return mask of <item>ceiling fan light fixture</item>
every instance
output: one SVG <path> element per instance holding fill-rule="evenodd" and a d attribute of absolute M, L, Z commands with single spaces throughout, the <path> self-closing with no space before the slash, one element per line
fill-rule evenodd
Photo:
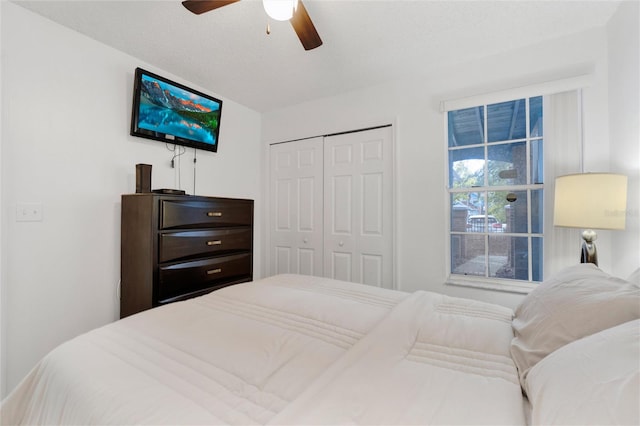
<path fill-rule="evenodd" d="M 275 20 L 282 21 L 290 20 L 292 17 L 296 9 L 298 4 L 298 0 L 263 0 L 263 6 L 268 16 Z"/>

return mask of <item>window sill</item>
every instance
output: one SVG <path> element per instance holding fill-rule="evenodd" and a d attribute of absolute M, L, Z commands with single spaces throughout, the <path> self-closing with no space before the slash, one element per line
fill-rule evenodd
<path fill-rule="evenodd" d="M 528 294 L 539 285 L 538 283 L 526 282 L 512 280 L 498 279 L 490 279 L 486 278 L 456 275 L 450 275 L 444 284 L 449 285 L 467 287 L 521 294 Z"/>

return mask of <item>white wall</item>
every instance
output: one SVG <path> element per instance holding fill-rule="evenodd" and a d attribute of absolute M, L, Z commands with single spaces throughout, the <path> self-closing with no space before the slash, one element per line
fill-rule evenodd
<path fill-rule="evenodd" d="M 600 164 L 602 158 L 608 159 L 608 131 L 607 92 L 607 60 L 606 31 L 602 28 L 539 44 L 529 48 L 498 55 L 481 60 L 446 68 L 417 80 L 391 83 L 277 110 L 263 115 L 263 139 L 265 144 L 387 123 L 396 123 L 397 229 L 397 284 L 399 289 L 409 291 L 424 289 L 499 303 L 513 307 L 522 299 L 521 295 L 445 285 L 447 252 L 443 249 L 446 238 L 446 200 L 444 194 L 446 183 L 445 137 L 443 116 L 439 109 L 440 101 L 544 82 L 589 73 L 593 75 L 593 85 L 584 91 L 586 124 L 585 129 L 585 164 L 590 170 L 608 168 L 608 162 Z M 606 270 L 611 268 L 610 238 L 604 235 L 599 240 L 601 266 Z M 579 241 L 576 242 L 575 259 L 579 259 Z"/>
<path fill-rule="evenodd" d="M 2 347 L 6 354 L 5 391 L 11 390 L 36 362 L 51 349 L 69 338 L 119 318 L 118 286 L 120 257 L 120 195 L 135 192 L 135 163 L 153 164 L 153 188 L 175 188 L 179 179 L 187 193 L 193 193 L 193 149 L 183 157 L 181 179 L 169 165 L 172 155 L 162 143 L 129 136 L 134 68 L 140 66 L 189 85 L 187 82 L 2 0 L 2 117 L 1 210 L 3 219 L 1 248 L 4 259 L 2 266 Z M 219 153 L 197 151 L 197 194 L 256 199 L 256 216 L 261 217 L 261 114 L 223 98 Z M 15 209 L 18 202 L 42 202 L 45 218 L 40 222 L 15 222 Z M 256 222 L 255 276 L 260 272 L 260 221 Z"/>
<path fill-rule="evenodd" d="M 628 202 L 626 214 L 626 232 L 614 232 L 612 249 L 613 259 L 612 269 L 625 278 L 640 266 L 640 114 L 640 27 L 639 23 L 640 5 L 637 1 L 628 1 L 623 3 L 607 25 L 609 53 L 609 107 L 611 158 L 611 169 L 628 175 Z"/>
<path fill-rule="evenodd" d="M 5 381 L 6 361 L 4 340 L 5 330 L 5 322 L 2 308 L 4 297 L 4 267 L 4 251 L 2 246 L 3 236 L 2 231 L 5 226 L 4 221 L 6 216 L 3 211 L 1 200 L 0 198 L 0 399 L 5 393 L 5 389 L 6 379 Z M 0 114 L 0 195 L 1 197 L 2 179 L 1 167 L 2 161 L 2 125 L 2 114 Z M 3 99 L 2 92 L 2 58 L 5 54 L 0 55 L 0 100 Z M 0 19 L 0 48 L 2 45 L 2 19 Z M 1 12 L 1 6 L 4 0 L 0 0 L 0 14 Z"/>

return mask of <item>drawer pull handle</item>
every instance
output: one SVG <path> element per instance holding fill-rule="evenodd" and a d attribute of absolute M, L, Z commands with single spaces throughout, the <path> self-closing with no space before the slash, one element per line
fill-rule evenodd
<path fill-rule="evenodd" d="M 212 275 L 217 274 L 223 271 L 222 270 L 221 268 L 220 268 L 216 268 L 218 269 L 209 270 L 207 271 L 207 275 Z"/>
<path fill-rule="evenodd" d="M 207 212 L 207 216 L 210 217 L 222 217 L 222 212 Z"/>
<path fill-rule="evenodd" d="M 211 246 L 220 245 L 222 244 L 222 241 L 220 240 L 215 240 L 211 241 L 207 241 L 207 246 Z"/>

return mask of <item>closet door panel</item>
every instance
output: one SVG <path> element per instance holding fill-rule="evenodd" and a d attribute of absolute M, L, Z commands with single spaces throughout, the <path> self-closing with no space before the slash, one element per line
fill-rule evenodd
<path fill-rule="evenodd" d="M 315 210 L 322 206 L 317 206 L 315 198 L 317 192 L 314 187 L 320 183 L 318 177 L 304 177 L 299 180 L 299 196 L 298 200 L 299 222 L 299 231 L 304 232 L 312 232 L 322 226 L 316 222 L 319 220 L 317 219 Z"/>
<path fill-rule="evenodd" d="M 353 176 L 348 175 L 346 176 L 334 176 L 330 186 L 330 193 L 332 197 L 331 204 L 333 208 L 331 210 L 331 220 L 328 222 L 331 226 L 330 230 L 332 234 L 337 235 L 352 236 L 353 216 L 352 208 L 353 192 Z"/>
<path fill-rule="evenodd" d="M 380 287 L 383 287 L 384 282 L 383 281 L 384 260 L 383 256 L 364 254 L 360 258 L 360 274 L 361 274 L 363 283 Z"/>
<path fill-rule="evenodd" d="M 295 182 L 289 178 L 278 179 L 275 186 L 276 208 L 275 215 L 276 229 L 281 232 L 292 231 L 292 220 L 294 217 L 294 213 L 292 212 L 293 188 Z"/>
<path fill-rule="evenodd" d="M 349 282 L 353 281 L 353 273 L 352 260 L 352 253 L 346 252 L 333 251 L 330 256 L 332 256 L 330 260 L 331 264 L 331 271 L 329 275 L 332 278 Z"/>
<path fill-rule="evenodd" d="M 271 233 L 270 274 L 287 273 L 296 273 L 308 275 L 322 275 L 323 213 L 322 207 L 323 181 L 323 138 L 315 138 L 306 140 L 272 145 L 270 149 L 271 179 L 270 229 Z"/>
<path fill-rule="evenodd" d="M 325 276 L 356 282 L 393 289 L 393 211 L 392 188 L 393 183 L 392 138 L 391 126 L 370 130 L 326 137 L 324 145 L 325 155 L 324 177 L 325 185 L 325 207 L 324 266 Z"/>
<path fill-rule="evenodd" d="M 269 274 L 296 273 L 321 276 L 389 288 L 393 288 L 393 158 L 392 127 L 374 129 L 272 145 L 270 151 L 270 188 L 271 192 Z"/>
<path fill-rule="evenodd" d="M 361 232 L 363 236 L 379 236 L 383 235 L 383 219 L 384 197 L 383 173 L 376 173 L 374 174 L 366 174 L 361 177 L 362 181 L 361 185 L 363 194 L 363 202 L 362 227 Z"/>
<path fill-rule="evenodd" d="M 272 255 L 272 260 L 275 264 L 276 274 L 289 273 L 293 273 L 291 266 L 291 248 L 284 246 L 275 246 Z"/>

